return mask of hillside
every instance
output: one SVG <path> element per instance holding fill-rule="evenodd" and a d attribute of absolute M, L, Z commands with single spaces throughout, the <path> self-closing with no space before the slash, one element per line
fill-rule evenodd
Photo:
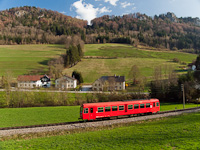
<path fill-rule="evenodd" d="M 0 76 L 4 75 L 8 75 L 6 73 L 8 72 L 10 76 L 16 77 L 19 75 L 28 74 L 32 72 L 34 74 L 43 74 L 47 72 L 48 70 L 47 62 L 53 58 L 58 57 L 60 56 L 58 55 L 65 53 L 65 49 L 63 45 L 0 45 L 0 67 L 1 73 L 0 71 Z"/>
<path fill-rule="evenodd" d="M 138 14 L 132 14 L 121 16 L 104 16 L 93 20 L 93 25 L 88 29 L 91 33 L 100 35 L 98 38 L 100 42 L 128 43 L 133 44 L 137 46 L 139 42 L 149 46 L 160 48 L 165 48 L 173 50 L 184 49 L 189 49 L 189 52 L 195 53 L 199 53 L 200 45 L 200 20 L 197 18 L 178 18 L 172 13 L 163 14 L 158 16 L 150 17 L 144 14 L 136 13 Z"/>
<path fill-rule="evenodd" d="M 0 44 L 26 44 L 33 43 L 31 44 L 46 43 L 64 43 L 63 41 L 66 37 L 67 35 L 71 35 L 83 33 L 83 30 L 86 25 L 87 27 L 87 22 L 85 21 L 70 17 L 62 14 L 58 12 L 39 8 L 26 6 L 24 7 L 16 8 L 12 8 L 8 10 L 2 11 L 0 13 Z"/>
<path fill-rule="evenodd" d="M 158 16 L 150 17 L 144 14 L 137 13 L 120 16 L 104 16 L 97 18 L 92 21 L 92 26 L 88 26 L 86 21 L 70 17 L 62 14 L 58 12 L 34 7 L 24 6 L 26 7 L 13 8 L 4 11 L 0 11 L 0 44 L 36 44 L 40 43 L 59 44 L 66 44 L 69 37 L 76 35 L 86 43 L 88 44 L 105 43 L 125 43 L 137 46 L 141 44 L 148 46 L 173 50 L 184 50 L 191 53 L 199 53 L 200 49 L 200 22 L 199 18 L 179 18 L 173 13 L 162 14 Z"/>
<path fill-rule="evenodd" d="M 167 72 L 170 68 L 175 70 L 178 72 L 184 73 L 183 67 L 188 65 L 182 65 L 183 63 L 186 64 L 191 62 L 196 59 L 197 56 L 195 54 L 191 54 L 179 52 L 165 51 L 142 50 L 126 44 L 109 44 L 85 44 L 85 50 L 84 57 L 75 67 L 65 69 L 64 72 L 66 74 L 71 75 L 74 70 L 78 70 L 82 73 L 85 83 L 93 83 L 95 80 L 104 75 L 122 75 L 126 76 L 126 81 L 131 81 L 129 75 L 132 66 L 137 65 L 141 73 L 141 77 L 145 77 L 149 80 L 152 80 L 153 73 L 155 68 L 162 66 L 163 72 Z M 176 63 L 171 60 L 176 57 L 181 63 Z"/>

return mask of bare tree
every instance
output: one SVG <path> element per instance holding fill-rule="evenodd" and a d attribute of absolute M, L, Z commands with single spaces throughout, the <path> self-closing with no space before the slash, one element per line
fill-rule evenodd
<path fill-rule="evenodd" d="M 140 71 L 137 65 L 133 65 L 129 73 L 129 77 L 133 80 L 133 84 L 136 84 L 139 76 L 140 76 Z"/>
<path fill-rule="evenodd" d="M 108 80 L 109 87 L 107 88 L 111 91 L 115 91 L 115 78 L 113 77 L 109 77 Z"/>

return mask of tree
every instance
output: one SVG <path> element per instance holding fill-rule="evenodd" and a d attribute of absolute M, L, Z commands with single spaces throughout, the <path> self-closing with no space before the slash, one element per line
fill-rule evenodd
<path fill-rule="evenodd" d="M 196 60 L 195 64 L 196 68 L 196 71 L 194 72 L 194 76 L 199 82 L 200 80 L 200 55 L 199 55 Z"/>
<path fill-rule="evenodd" d="M 133 83 L 133 84 L 137 84 L 138 77 L 140 76 L 140 71 L 137 65 L 133 65 L 129 73 L 129 77 L 132 79 Z"/>
<path fill-rule="evenodd" d="M 82 57 L 83 56 L 83 52 L 82 48 L 80 44 L 77 45 L 79 56 Z"/>
<path fill-rule="evenodd" d="M 115 91 L 115 77 L 112 77 L 112 76 L 108 78 L 108 90 L 113 91 Z"/>
<path fill-rule="evenodd" d="M 78 80 L 78 84 L 79 84 L 83 83 L 83 78 L 81 72 L 79 72 L 75 70 L 74 72 L 73 70 L 72 77 Z"/>

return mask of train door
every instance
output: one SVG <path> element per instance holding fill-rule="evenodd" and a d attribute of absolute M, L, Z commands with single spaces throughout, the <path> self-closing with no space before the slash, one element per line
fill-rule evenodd
<path fill-rule="evenodd" d="M 129 111 L 128 110 L 128 104 L 125 104 L 125 112 Z"/>
<path fill-rule="evenodd" d="M 95 117 L 94 108 L 89 108 L 90 112 L 89 110 L 90 114 L 89 112 L 89 118 L 90 120 L 93 119 L 91 120 L 95 119 Z"/>

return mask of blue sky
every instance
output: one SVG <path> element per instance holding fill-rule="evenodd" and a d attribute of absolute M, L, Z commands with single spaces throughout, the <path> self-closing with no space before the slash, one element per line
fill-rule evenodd
<path fill-rule="evenodd" d="M 0 10 L 8 9 L 13 7 L 26 6 L 34 6 L 54 10 L 65 14 L 70 16 L 75 17 L 86 20 L 89 22 L 96 17 L 99 17 L 103 15 L 121 15 L 125 14 L 138 12 L 147 14 L 148 16 L 152 16 L 161 14 L 169 12 L 173 12 L 179 17 L 189 17 L 187 16 L 196 17 L 200 17 L 200 0 L 0 0 Z"/>

